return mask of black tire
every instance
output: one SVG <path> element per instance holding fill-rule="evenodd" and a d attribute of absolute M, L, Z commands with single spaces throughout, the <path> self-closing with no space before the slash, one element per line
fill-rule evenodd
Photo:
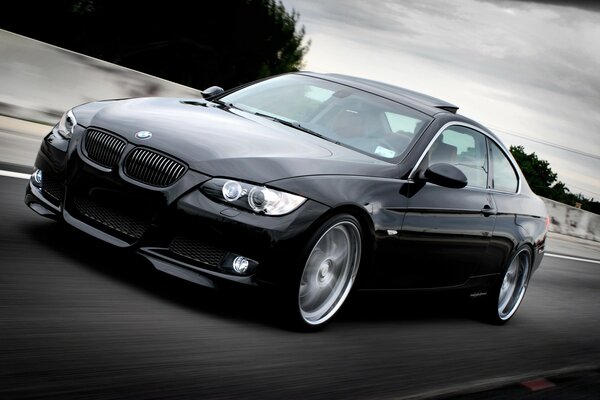
<path fill-rule="evenodd" d="M 357 276 L 362 257 L 362 231 L 359 223 L 356 218 L 349 214 L 339 214 L 329 219 L 312 234 L 303 251 L 295 273 L 286 287 L 287 309 L 294 328 L 306 331 L 310 331 L 319 329 L 326 325 L 342 306 L 350 293 Z"/>
<path fill-rule="evenodd" d="M 483 320 L 496 325 L 502 325 L 508 322 L 515 314 L 523 300 L 528 286 L 532 271 L 532 257 L 530 248 L 527 245 L 519 248 L 511 258 L 502 274 L 493 285 L 488 295 L 478 307 L 478 314 Z"/>

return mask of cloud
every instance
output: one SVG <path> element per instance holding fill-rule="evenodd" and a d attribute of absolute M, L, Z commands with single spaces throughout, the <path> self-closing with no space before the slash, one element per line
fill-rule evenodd
<path fill-rule="evenodd" d="M 572 8 L 577 8 L 590 11 L 600 12 L 600 3 L 596 0 L 575 0 L 566 2 L 563 0 L 518 0 L 514 1 L 506 0 L 479 0 L 482 1 L 489 1 L 497 3 L 506 3 L 510 4 L 517 3 L 521 3 L 526 6 L 531 6 L 532 4 L 537 6 L 544 5 L 550 5 L 567 7 Z"/>
<path fill-rule="evenodd" d="M 600 52 L 595 50 L 600 42 L 600 6 L 596 7 L 590 2 L 581 1 L 556 6 L 553 1 L 543 2 L 469 0 L 423 0 L 367 2 L 334 0 L 284 0 L 288 8 L 294 7 L 300 14 L 300 22 L 306 25 L 307 36 L 313 40 L 306 62 L 309 70 L 352 74 L 395 84 L 430 94 L 458 104 L 463 112 L 486 125 L 540 139 L 589 153 L 600 155 L 600 58 Z M 600 168 L 600 161 L 509 135 L 502 136 L 510 144 L 524 144 L 527 151 L 535 151 L 540 157 L 548 159 L 561 180 L 581 188 L 588 188 L 587 196 L 600 192 L 600 185 L 594 175 Z"/>

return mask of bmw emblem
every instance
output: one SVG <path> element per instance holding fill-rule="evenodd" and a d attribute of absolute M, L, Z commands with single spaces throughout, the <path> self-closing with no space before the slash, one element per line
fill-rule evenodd
<path fill-rule="evenodd" d="M 134 136 L 138 139 L 142 139 L 142 140 L 146 139 L 150 139 L 152 137 L 152 133 L 148 131 L 138 131 L 140 132 L 136 132 Z"/>

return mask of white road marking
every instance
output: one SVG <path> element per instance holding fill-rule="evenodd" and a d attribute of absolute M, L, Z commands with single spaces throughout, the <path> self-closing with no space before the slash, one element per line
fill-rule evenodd
<path fill-rule="evenodd" d="M 572 256 L 560 255 L 549 253 L 545 253 L 545 256 L 558 258 L 571 260 L 590 263 L 600 264 L 600 260 L 596 260 L 583 258 L 573 257 Z"/>
<path fill-rule="evenodd" d="M 20 173 L 9 171 L 4 170 L 0 170 L 0 176 L 12 177 L 15 178 L 26 179 L 28 180 L 31 176 L 30 174 Z"/>

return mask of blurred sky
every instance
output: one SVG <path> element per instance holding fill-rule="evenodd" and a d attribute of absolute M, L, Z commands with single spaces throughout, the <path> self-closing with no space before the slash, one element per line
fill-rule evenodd
<path fill-rule="evenodd" d="M 600 199 L 600 2 L 581 1 L 560 5 L 553 1 L 405 0 L 368 2 L 363 0 L 282 0 L 288 10 L 294 9 L 300 13 L 300 24 L 306 27 L 306 38 L 312 41 L 304 69 L 319 72 L 336 72 L 380 80 L 439 97 L 460 106 L 459 113 L 474 119 L 496 132 L 507 145 L 524 145 L 526 152 L 535 152 L 540 158 L 548 160 L 552 169 L 573 193 L 581 193 L 589 198 Z"/>

